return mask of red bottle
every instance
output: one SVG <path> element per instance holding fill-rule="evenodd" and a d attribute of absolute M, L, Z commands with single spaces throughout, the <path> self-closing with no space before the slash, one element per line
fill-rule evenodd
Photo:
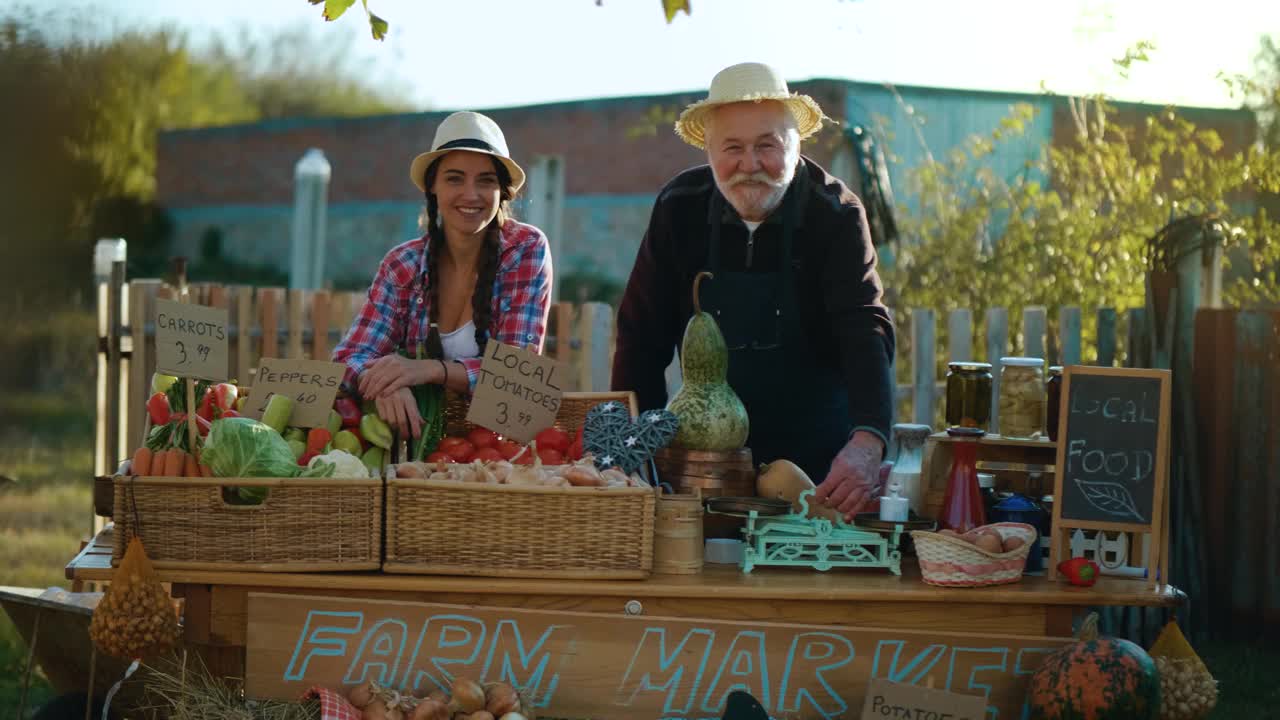
<path fill-rule="evenodd" d="M 956 440 L 952 443 L 953 459 L 946 491 L 938 523 L 939 527 L 963 533 L 987 523 L 985 511 L 978 482 L 976 466 L 978 441 L 985 433 L 981 428 L 948 428 L 948 434 Z"/>

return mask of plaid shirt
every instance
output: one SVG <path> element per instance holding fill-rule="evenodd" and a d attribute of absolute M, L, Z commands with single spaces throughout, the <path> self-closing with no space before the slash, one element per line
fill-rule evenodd
<path fill-rule="evenodd" d="M 349 392 L 355 392 L 357 378 L 371 362 L 403 348 L 411 352 L 428 336 L 430 303 L 426 263 L 428 235 L 394 247 L 383 259 L 368 292 L 368 299 L 343 340 L 334 350 L 333 360 L 348 365 L 343 385 Z M 486 336 L 502 343 L 541 353 L 545 336 L 552 281 L 552 264 L 547 237 L 536 227 L 509 220 L 501 230 L 499 267 L 492 292 L 492 320 Z M 465 366 L 473 391 L 478 377 L 481 357 L 457 360 Z"/>

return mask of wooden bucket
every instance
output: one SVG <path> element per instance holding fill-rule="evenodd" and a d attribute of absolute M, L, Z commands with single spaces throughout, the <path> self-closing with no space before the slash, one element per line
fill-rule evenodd
<path fill-rule="evenodd" d="M 699 451 L 668 447 L 658 451 L 654 458 L 660 481 L 669 483 L 676 494 L 685 495 L 700 493 L 703 498 L 724 496 L 733 497 L 754 497 L 756 493 L 756 471 L 752 463 L 752 455 L 749 447 L 731 451 Z M 723 538 L 742 539 L 741 529 L 746 525 L 744 519 L 721 515 L 703 514 L 703 533 L 705 538 Z"/>
<path fill-rule="evenodd" d="M 654 531 L 653 572 L 657 574 L 698 574 L 703 566 L 703 510 L 701 494 L 695 487 L 695 493 L 687 495 L 658 495 Z"/>

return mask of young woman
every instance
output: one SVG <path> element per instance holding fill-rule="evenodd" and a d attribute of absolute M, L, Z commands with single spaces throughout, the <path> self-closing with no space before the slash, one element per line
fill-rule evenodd
<path fill-rule="evenodd" d="M 377 404 L 378 414 L 403 436 L 420 436 L 421 422 L 410 388 L 425 383 L 441 384 L 459 393 L 473 390 L 487 341 L 491 340 L 540 352 L 543 345 L 551 291 L 552 266 L 547 237 L 537 228 L 512 219 L 508 205 L 525 181 L 525 173 L 510 157 L 502 131 L 489 117 L 473 112 L 458 112 L 445 119 L 438 129 L 430 151 L 417 156 L 411 164 L 410 178 L 426 197 L 426 234 L 392 249 L 384 258 L 369 289 L 368 301 L 332 357 L 348 366 L 344 387 Z"/>

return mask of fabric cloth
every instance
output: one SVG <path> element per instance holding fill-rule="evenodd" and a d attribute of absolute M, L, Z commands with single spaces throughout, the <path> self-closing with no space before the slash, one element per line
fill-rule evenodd
<path fill-rule="evenodd" d="M 319 699 L 321 708 L 321 720 L 362 720 L 362 712 L 356 708 L 341 694 L 330 689 L 318 686 L 314 686 L 305 692 L 301 699 L 305 701 L 313 699 Z"/>
<path fill-rule="evenodd" d="M 451 361 L 477 357 L 480 351 L 475 339 L 475 326 L 473 321 L 468 321 L 467 323 L 448 333 L 441 333 L 441 341 L 444 359 Z"/>
<path fill-rule="evenodd" d="M 334 350 L 333 360 L 348 365 L 342 386 L 350 393 L 356 393 L 356 381 L 369 363 L 403 348 L 415 355 L 418 343 L 426 343 L 430 305 L 426 264 L 428 244 L 431 240 L 429 234 L 394 247 L 385 255 L 370 286 L 367 299 L 345 337 Z M 547 238 L 538 228 L 509 219 L 501 230 L 499 267 L 492 292 L 492 320 L 485 337 L 505 344 L 541 352 L 545 336 L 552 284 L 552 262 Z M 476 357 L 459 361 L 465 366 L 472 391 L 478 378 L 481 359 Z"/>
<path fill-rule="evenodd" d="M 895 348 L 895 330 L 890 312 L 882 302 L 883 288 L 875 266 L 877 260 L 861 202 L 845 185 L 807 157 L 803 157 L 783 202 L 793 195 L 799 203 L 791 259 L 798 310 L 796 318 L 815 364 L 842 377 L 851 426 L 874 432 L 887 442 L 892 422 L 892 360 Z M 612 379 L 612 388 L 635 390 L 641 410 L 665 407 L 667 400 L 664 373 L 693 313 L 691 287 L 697 273 L 708 268 L 711 224 L 720 223 L 720 263 L 728 271 L 776 275 L 782 261 L 782 217 L 775 210 L 752 235 L 716 187 L 710 167 L 701 166 L 683 172 L 668 183 L 657 199 L 619 309 Z M 807 381 L 802 375 L 756 378 L 756 382 L 785 389 Z M 806 414 L 787 419 L 805 424 Z"/>

